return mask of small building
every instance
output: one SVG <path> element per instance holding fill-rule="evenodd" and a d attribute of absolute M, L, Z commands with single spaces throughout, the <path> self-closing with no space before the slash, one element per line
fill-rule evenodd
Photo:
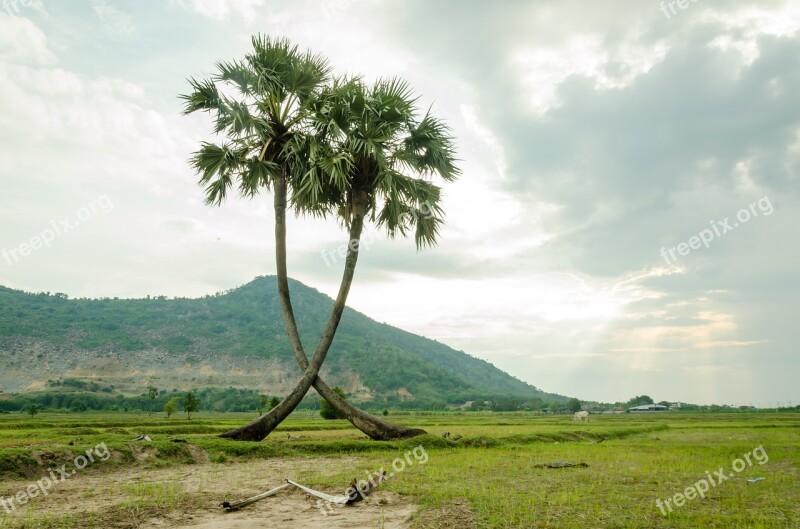
<path fill-rule="evenodd" d="M 668 411 L 669 409 L 668 407 L 663 405 L 657 404 L 648 404 L 644 405 L 636 406 L 628 409 L 629 412 L 653 412 Z"/>

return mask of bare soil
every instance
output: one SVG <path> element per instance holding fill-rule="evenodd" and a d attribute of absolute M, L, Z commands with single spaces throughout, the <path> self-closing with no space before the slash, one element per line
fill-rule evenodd
<path fill-rule="evenodd" d="M 108 473 L 91 472 L 79 473 L 52 487 L 47 496 L 34 497 L 7 519 L 13 527 L 25 520 L 70 515 L 82 519 L 90 517 L 102 527 L 126 529 L 244 529 L 269 527 L 277 529 L 316 528 L 408 528 L 410 517 L 418 510 L 412 500 L 387 490 L 378 490 L 363 502 L 350 506 L 323 506 L 314 498 L 295 488 L 290 488 L 234 513 L 226 513 L 219 507 L 222 501 L 234 501 L 253 496 L 282 484 L 287 477 L 310 486 L 316 485 L 302 478 L 309 470 L 324 472 L 326 468 L 336 469 L 353 462 L 346 458 L 308 458 L 274 459 L 226 464 L 212 464 L 206 463 L 159 469 L 131 468 Z M 30 481 L 3 482 L 0 493 L 6 497 L 26 489 Z M 324 490 L 330 494 L 341 495 L 348 484 L 343 484 L 341 490 Z"/>

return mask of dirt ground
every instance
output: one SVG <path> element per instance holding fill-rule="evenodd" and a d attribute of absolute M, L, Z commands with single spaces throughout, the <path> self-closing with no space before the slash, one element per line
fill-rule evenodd
<path fill-rule="evenodd" d="M 323 472 L 326 467 L 340 467 L 348 463 L 347 457 L 281 460 L 276 459 L 221 465 L 207 463 L 160 469 L 133 468 L 107 473 L 92 473 L 78 474 L 52 488 L 47 496 L 34 497 L 5 520 L 18 523 L 31 517 L 35 519 L 68 515 L 80 516 L 91 511 L 102 527 L 136 529 L 251 529 L 267 527 L 274 528 L 408 528 L 411 515 L 417 511 L 413 501 L 387 490 L 378 490 L 364 502 L 351 506 L 320 507 L 316 499 L 293 487 L 234 513 L 225 513 L 218 505 L 223 501 L 234 501 L 253 496 L 282 484 L 287 477 L 304 483 L 303 472 L 312 469 Z M 26 488 L 29 482 L 17 481 L 0 484 L 0 496 L 8 497 Z M 130 505 L 143 500 L 142 505 L 159 504 L 155 511 L 144 507 L 132 520 Z M 341 495 L 345 487 L 340 490 L 326 490 L 329 494 Z"/>
<path fill-rule="evenodd" d="M 278 495 L 261 501 L 238 512 L 221 514 L 217 512 L 182 513 L 174 519 L 165 519 L 153 520 L 141 526 L 144 529 L 177 528 L 184 529 L 260 529 L 265 527 L 286 529 L 299 527 L 318 528 L 390 528 L 399 529 L 408 527 L 408 518 L 417 510 L 414 506 L 393 493 L 376 493 L 375 498 L 368 503 L 346 507 L 337 507 L 331 512 L 324 513 L 315 505 L 316 500 L 296 490 L 288 489 Z"/>

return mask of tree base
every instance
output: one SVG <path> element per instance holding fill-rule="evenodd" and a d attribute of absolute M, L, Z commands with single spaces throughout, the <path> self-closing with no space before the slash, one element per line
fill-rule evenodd
<path fill-rule="evenodd" d="M 370 422 L 368 425 L 362 425 L 359 429 L 369 436 L 371 440 L 378 441 L 390 441 L 411 438 L 428 434 L 424 429 L 400 427 L 386 423 L 378 424 Z M 256 422 L 219 435 L 219 438 L 248 442 L 261 442 L 267 437 L 272 430 L 266 431 L 260 423 Z"/>

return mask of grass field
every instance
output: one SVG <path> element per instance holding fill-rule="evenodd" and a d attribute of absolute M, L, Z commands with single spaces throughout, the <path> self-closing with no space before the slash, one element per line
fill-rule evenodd
<path fill-rule="evenodd" d="M 589 424 L 573 424 L 569 417 L 514 413 L 420 414 L 390 417 L 394 421 L 426 429 L 431 435 L 400 442 L 383 443 L 370 441 L 344 421 L 322 421 L 316 416 L 295 414 L 264 443 L 236 443 L 219 439 L 215 435 L 250 418 L 241 414 L 198 415 L 191 420 L 127 413 L 35 416 L 0 415 L 0 497 L 10 498 L 64 463 L 71 469 L 76 456 L 102 444 L 109 449 L 107 461 L 97 460 L 65 481 L 8 513 L 0 506 L 0 528 L 189 527 L 198 519 L 216 517 L 221 493 L 242 498 L 280 484 L 284 473 L 309 485 L 338 495 L 352 478 L 383 468 L 394 475 L 372 499 L 380 501 L 383 494 L 417 512 L 408 521 L 388 519 L 393 514 L 379 505 L 366 527 L 609 528 L 800 528 L 800 415 L 769 413 L 699 414 L 674 413 L 635 415 L 592 416 Z M 699 496 L 675 506 L 675 496 L 702 479 L 718 481 L 720 468 L 727 478 Z M 277 503 L 266 500 L 253 509 L 253 515 L 266 516 Z M 547 464 L 564 461 L 589 465 L 566 468 L 546 468 Z M 312 500 L 298 499 L 306 513 L 315 512 Z M 459 441 L 441 439 L 444 431 L 463 436 Z M 141 433 L 151 436 L 152 442 L 130 441 Z M 361 506 L 343 512 L 336 520 L 344 521 Z M 302 512 L 292 520 L 292 526 L 304 526 Z M 750 484 L 748 478 L 765 478 Z"/>

